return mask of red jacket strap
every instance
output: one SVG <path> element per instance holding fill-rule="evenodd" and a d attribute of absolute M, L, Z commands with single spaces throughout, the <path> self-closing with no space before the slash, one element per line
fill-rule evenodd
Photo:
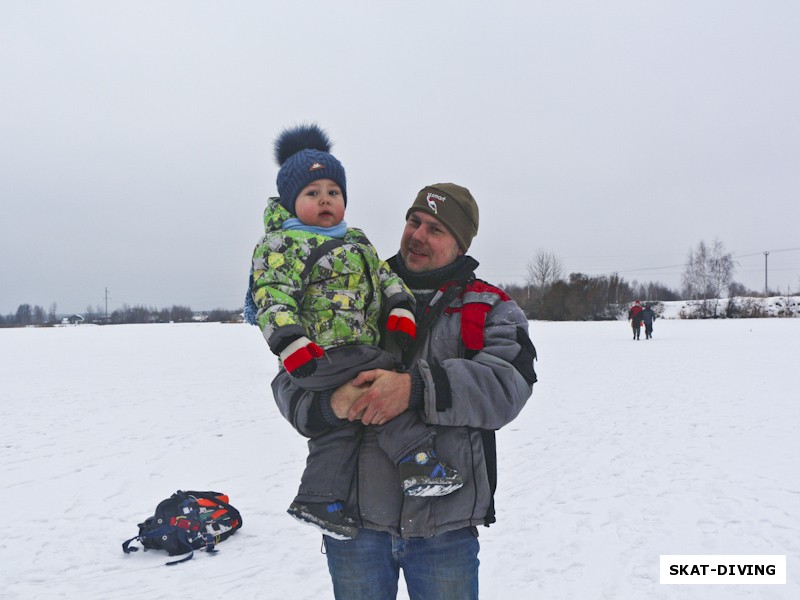
<path fill-rule="evenodd" d="M 510 300 L 509 296 L 500 289 L 481 280 L 476 279 L 469 282 L 466 286 L 462 297 L 461 334 L 465 347 L 469 350 L 478 351 L 484 348 L 484 333 L 486 316 L 497 304 Z"/>

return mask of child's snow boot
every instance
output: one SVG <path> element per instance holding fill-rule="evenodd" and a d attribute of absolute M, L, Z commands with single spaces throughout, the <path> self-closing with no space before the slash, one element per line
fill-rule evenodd
<path fill-rule="evenodd" d="M 346 540 L 354 538 L 357 534 L 358 530 L 356 522 L 344 513 L 344 508 L 342 502 L 307 502 L 303 503 L 293 502 L 287 511 L 291 516 L 300 521 L 314 526 L 321 530 L 324 534 L 339 540 Z"/>
<path fill-rule="evenodd" d="M 456 470 L 439 461 L 432 449 L 418 449 L 401 460 L 399 464 L 400 475 L 405 496 L 442 496 L 450 494 L 463 486 L 463 480 Z"/>

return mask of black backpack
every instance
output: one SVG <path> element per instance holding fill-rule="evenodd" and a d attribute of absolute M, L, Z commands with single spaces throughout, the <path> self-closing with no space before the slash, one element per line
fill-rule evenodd
<path fill-rule="evenodd" d="M 215 545 L 229 537 L 243 525 L 239 511 L 228 503 L 228 496 L 217 492 L 210 491 L 204 492 L 179 490 L 169 498 L 160 502 L 155 509 L 155 514 L 138 525 L 139 531 L 138 535 L 124 542 L 121 547 L 126 554 L 138 551 L 139 548 L 129 545 L 134 541 L 140 542 L 144 550 L 155 549 L 164 549 L 171 556 L 189 553 L 188 557 L 165 563 L 170 566 L 192 559 L 195 549 L 204 549 L 208 552 L 216 552 Z"/>

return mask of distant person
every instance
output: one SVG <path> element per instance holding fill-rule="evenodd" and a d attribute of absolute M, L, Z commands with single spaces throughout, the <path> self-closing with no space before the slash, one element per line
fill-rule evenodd
<path fill-rule="evenodd" d="M 639 315 L 643 310 L 640 300 L 636 300 L 634 305 L 628 310 L 628 318 L 630 321 L 633 331 L 633 340 L 640 340 L 641 318 Z"/>
<path fill-rule="evenodd" d="M 248 321 L 259 326 L 272 352 L 278 356 L 282 367 L 297 387 L 316 392 L 339 388 L 364 370 L 381 369 L 393 371 L 400 359 L 378 347 L 383 326 L 398 347 L 406 347 L 416 338 L 415 301 L 411 291 L 383 260 L 361 230 L 347 227 L 344 218 L 347 201 L 345 169 L 329 151 L 331 144 L 325 132 L 316 125 L 305 125 L 282 131 L 275 144 L 275 156 L 280 167 L 277 179 L 279 198 L 271 198 L 264 213 L 265 233 L 255 248 L 246 311 Z M 357 524 L 343 509 L 355 472 L 362 424 L 356 423 L 321 434 L 309 440 L 309 455 L 298 494 L 288 510 L 289 514 L 337 539 L 350 539 L 358 533 Z M 416 411 L 410 411 L 375 429 L 379 445 L 399 468 L 404 492 L 408 496 L 447 495 L 464 485 L 459 473 L 437 459 L 432 447 L 436 427 L 423 423 Z M 320 421 L 334 416 L 319 414 Z"/>
<path fill-rule="evenodd" d="M 646 339 L 651 339 L 653 336 L 653 325 L 656 315 L 652 308 L 652 304 L 648 304 L 644 309 L 639 312 L 637 316 L 640 318 L 640 322 L 644 325 L 646 337 Z"/>

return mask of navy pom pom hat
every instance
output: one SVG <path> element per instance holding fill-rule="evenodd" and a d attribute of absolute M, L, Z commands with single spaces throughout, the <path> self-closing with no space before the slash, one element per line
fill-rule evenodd
<path fill-rule="evenodd" d="M 281 205 L 295 216 L 295 201 L 302 189 L 312 182 L 321 179 L 330 179 L 336 182 L 341 189 L 345 205 L 347 201 L 345 170 L 341 163 L 330 152 L 332 145 L 326 133 L 316 124 L 298 126 L 283 130 L 275 142 L 275 160 L 281 166 L 276 180 Z"/>

